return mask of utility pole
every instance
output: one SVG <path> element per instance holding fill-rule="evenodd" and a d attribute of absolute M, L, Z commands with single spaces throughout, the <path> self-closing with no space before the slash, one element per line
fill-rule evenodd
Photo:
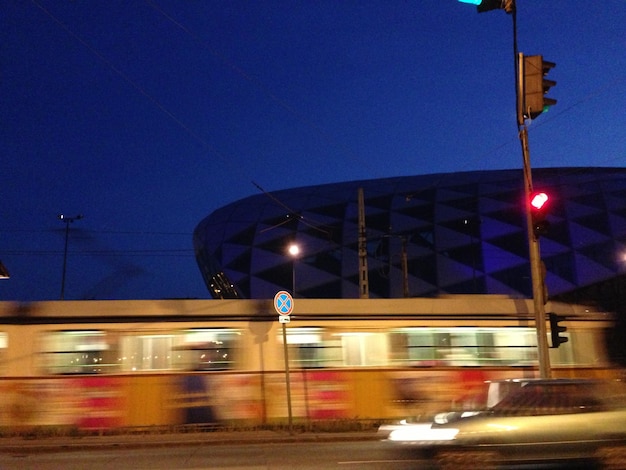
<path fill-rule="evenodd" d="M 60 296 L 60 300 L 64 300 L 65 286 L 66 273 L 67 261 L 68 245 L 69 231 L 69 225 L 75 221 L 83 218 L 83 215 L 78 215 L 74 217 L 68 217 L 63 214 L 58 215 L 59 220 L 60 220 L 66 224 L 65 233 L 64 256 L 63 261 L 62 280 Z"/>
<path fill-rule="evenodd" d="M 407 236 L 402 236 L 401 239 L 402 244 L 401 261 L 402 270 L 403 288 L 403 294 L 404 298 L 409 298 L 408 268 L 408 264 L 407 243 Z"/>
<path fill-rule="evenodd" d="M 359 284 L 360 298 L 369 299 L 368 267 L 367 258 L 367 240 L 365 219 L 364 198 L 363 188 L 358 188 L 358 244 L 359 266 Z"/>

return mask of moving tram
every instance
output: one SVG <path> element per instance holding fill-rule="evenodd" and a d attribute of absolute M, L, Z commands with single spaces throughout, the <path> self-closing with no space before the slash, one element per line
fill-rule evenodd
<path fill-rule="evenodd" d="M 286 347 L 283 341 L 282 326 L 271 300 L 177 300 L 0 302 L 0 426 L 72 426 L 85 429 L 215 423 L 258 425 L 286 420 L 287 414 L 285 353 L 288 359 L 293 417 L 298 420 L 359 419 L 376 420 L 425 415 L 467 395 L 484 380 L 538 376 L 537 341 L 532 301 L 501 296 L 456 296 L 424 299 L 296 299 L 290 321 L 285 326 Z M 617 373 L 610 362 L 605 345 L 605 331 L 613 326 L 611 315 L 588 307 L 550 302 L 546 308 L 564 318 L 568 342 L 549 350 L 553 376 L 611 378 Z"/>

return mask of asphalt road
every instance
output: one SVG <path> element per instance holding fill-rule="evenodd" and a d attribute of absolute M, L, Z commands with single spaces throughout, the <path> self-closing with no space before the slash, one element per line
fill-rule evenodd
<path fill-rule="evenodd" d="M 328 469 L 353 470 L 361 469 L 404 470 L 419 468 L 426 470 L 432 468 L 428 463 L 406 454 L 403 450 L 377 440 L 314 442 L 219 443 L 196 443 L 177 445 L 114 448 L 109 446 L 65 449 L 60 448 L 34 452 L 19 452 L 18 448 L 10 452 L 0 452 L 0 470 L 59 470 L 109 470 L 132 469 L 205 470 L 212 469 L 235 470 L 259 470 Z"/>
<path fill-rule="evenodd" d="M 293 433 L 262 430 L 249 431 L 158 434 L 160 433 L 47 437 L 27 436 L 0 437 L 0 470 L 84 470 L 121 470 L 125 469 L 176 470 L 283 470 L 290 469 L 391 470 L 435 470 L 435 466 L 421 455 L 413 446 L 396 445 L 382 440 L 384 436 L 374 431 L 335 433 L 317 433 L 313 432 Z M 590 470 L 588 465 L 575 464 L 561 466 L 570 470 Z M 522 468 L 557 468 L 554 466 L 526 466 Z"/>

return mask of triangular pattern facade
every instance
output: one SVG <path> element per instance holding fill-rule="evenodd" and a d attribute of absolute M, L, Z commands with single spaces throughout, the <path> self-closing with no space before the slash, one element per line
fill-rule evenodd
<path fill-rule="evenodd" d="M 364 191 L 369 297 L 404 297 L 407 283 L 410 297 L 434 296 L 448 294 L 502 294 L 523 297 L 532 296 L 524 205 L 523 176 L 521 170 L 495 170 L 366 180 L 290 189 L 252 196 L 230 204 L 212 213 L 195 228 L 194 239 L 197 262 L 213 297 L 272 298 L 278 290 L 294 291 L 296 297 L 325 298 L 359 298 L 358 219 L 358 189 Z M 534 187 L 551 193 L 550 230 L 541 240 L 541 255 L 546 267 L 546 283 L 549 295 L 562 295 L 624 274 L 623 253 L 626 242 L 626 168 L 552 168 L 533 170 Z M 294 242 L 300 245 L 301 254 L 294 261 L 287 253 L 287 246 Z"/>

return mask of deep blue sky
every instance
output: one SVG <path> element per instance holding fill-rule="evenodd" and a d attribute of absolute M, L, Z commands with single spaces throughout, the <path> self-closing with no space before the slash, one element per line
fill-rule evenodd
<path fill-rule="evenodd" d="M 515 114 L 512 17 L 501 10 L 478 14 L 474 7 L 452 0 L 304 1 L 176 0 L 6 0 L 0 7 L 0 258 L 11 272 L 11 279 L 0 282 L 0 300 L 43 300 L 60 298 L 65 226 L 56 215 L 85 216 L 71 226 L 65 293 L 65 299 L 209 298 L 193 256 L 192 231 L 204 217 L 225 204 L 259 192 L 253 181 L 268 191 L 300 186 L 359 179 L 466 170 L 522 168 Z M 550 94 L 559 104 L 529 125 L 532 166 L 626 166 L 626 0 L 518 0 L 518 50 L 558 63 L 549 76 L 559 82 Z"/>

